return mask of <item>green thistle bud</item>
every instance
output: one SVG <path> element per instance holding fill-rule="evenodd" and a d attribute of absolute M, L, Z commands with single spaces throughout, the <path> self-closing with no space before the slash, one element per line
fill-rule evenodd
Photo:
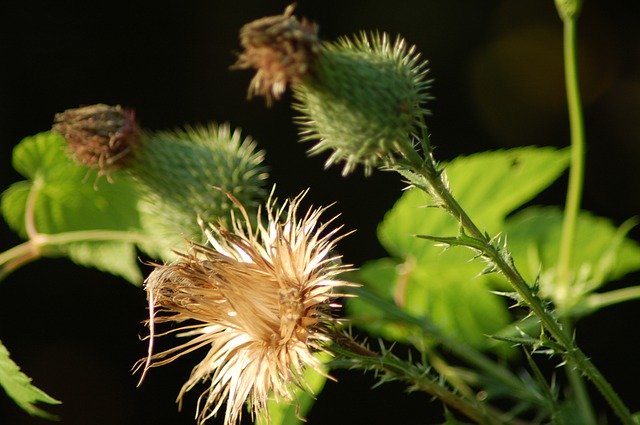
<path fill-rule="evenodd" d="M 93 168 L 97 168 L 100 174 L 108 174 L 112 171 L 123 167 L 129 160 L 133 151 L 140 142 L 140 131 L 133 111 L 124 109 L 119 106 L 110 106 L 102 104 L 97 104 L 64 111 L 55 115 L 54 120 L 53 130 L 61 134 L 67 142 L 73 157 L 76 161 Z"/>
<path fill-rule="evenodd" d="M 431 82 L 425 78 L 427 73 L 426 62 L 421 60 L 414 47 L 408 47 L 400 37 L 393 44 L 387 35 L 363 35 L 353 40 L 345 38 L 335 43 L 324 44 L 314 64 L 313 71 L 306 79 L 294 87 L 294 94 L 297 101 L 296 109 L 303 114 L 298 119 L 301 129 L 302 141 L 319 140 L 309 151 L 312 155 L 327 151 L 333 151 L 326 162 L 327 166 L 337 162 L 344 162 L 343 176 L 350 173 L 357 164 L 364 164 L 365 173 L 369 174 L 373 166 L 388 164 L 397 152 L 399 143 L 411 143 L 412 138 L 422 125 L 422 119 L 426 111 L 424 103 L 431 98 L 427 92 Z"/>
<path fill-rule="evenodd" d="M 263 151 L 256 151 L 256 144 L 249 137 L 243 138 L 239 129 L 232 131 L 228 125 L 217 126 L 212 124 L 205 127 L 196 127 L 170 132 L 160 132 L 148 135 L 136 155 L 129 171 L 140 183 L 148 197 L 143 207 L 152 219 L 155 232 L 164 238 L 173 239 L 162 245 L 170 246 L 188 239 L 194 240 L 203 236 L 197 218 L 207 222 L 215 222 L 229 217 L 230 210 L 235 208 L 225 193 L 230 193 L 249 210 L 256 209 L 265 196 L 263 185 L 267 175 L 266 169 L 262 164 L 264 157 Z"/>

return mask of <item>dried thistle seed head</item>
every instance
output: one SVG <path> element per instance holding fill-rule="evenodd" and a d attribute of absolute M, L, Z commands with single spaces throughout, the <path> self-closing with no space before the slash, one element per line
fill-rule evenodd
<path fill-rule="evenodd" d="M 374 166 L 387 165 L 398 152 L 398 144 L 411 143 L 413 136 L 421 131 L 423 118 L 426 113 L 425 104 L 430 98 L 428 91 L 430 80 L 426 79 L 427 64 L 415 50 L 398 37 L 394 43 L 385 33 L 381 36 L 377 34 L 368 35 L 364 33 L 352 40 L 344 38 L 335 43 L 324 44 L 314 66 L 314 72 L 300 84 L 294 87 L 294 95 L 297 101 L 296 107 L 301 114 L 297 121 L 303 141 L 312 140 L 318 142 L 308 151 L 312 154 L 331 151 L 326 166 L 339 162 L 344 162 L 343 174 L 348 174 L 360 163 L 368 174 Z"/>
<path fill-rule="evenodd" d="M 143 361 L 145 372 L 151 367 L 163 365 L 198 348 L 208 348 L 208 352 L 194 369 L 179 393 L 178 401 L 198 383 L 209 381 L 208 387 L 200 394 L 197 415 L 199 425 L 217 414 L 226 403 L 224 425 L 236 425 L 241 419 L 243 405 L 247 400 L 253 417 L 265 415 L 270 397 L 294 401 L 294 388 L 306 388 L 303 376 L 306 367 L 322 372 L 314 352 L 324 351 L 334 320 L 332 310 L 338 307 L 332 300 L 341 295 L 340 288 L 353 285 L 338 279 L 338 275 L 348 269 L 333 252 L 340 228 L 329 229 L 330 221 L 323 223 L 319 220 L 325 209 L 310 209 L 299 219 L 297 213 L 304 193 L 277 208 L 271 198 L 266 205 L 267 220 L 254 227 L 242 207 L 242 218 L 234 218 L 230 227 L 220 224 L 206 230 L 208 246 L 194 244 L 173 263 L 157 266 L 145 282 L 150 308 L 150 332 L 149 357 Z M 174 333 L 189 340 L 164 352 L 152 353 L 154 336 Z M 190 322 L 160 334 L 156 328 L 166 323 L 180 323 Z"/>
<path fill-rule="evenodd" d="M 61 134 L 67 142 L 75 159 L 81 163 L 99 170 L 100 174 L 107 174 L 111 171 L 121 168 L 129 161 L 132 152 L 140 142 L 140 130 L 135 118 L 135 111 L 124 109 L 120 106 L 110 106 L 102 104 L 97 104 L 64 111 L 55 115 L 53 129 Z"/>
<path fill-rule="evenodd" d="M 298 20 L 293 14 L 294 6 L 290 5 L 283 14 L 259 19 L 243 26 L 240 32 L 240 42 L 244 49 L 232 69 L 247 69 L 252 68 L 258 71 L 251 81 L 247 96 L 260 95 L 265 97 L 268 105 L 275 99 L 279 99 L 289 85 L 298 84 L 309 72 L 320 47 L 317 25 L 304 19 Z"/>

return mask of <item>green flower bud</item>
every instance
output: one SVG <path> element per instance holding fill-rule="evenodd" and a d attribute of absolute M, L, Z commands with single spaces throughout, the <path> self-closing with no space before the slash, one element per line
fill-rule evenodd
<path fill-rule="evenodd" d="M 143 208 L 153 220 L 154 232 L 165 238 L 174 239 L 162 245 L 170 246 L 185 239 L 196 240 L 203 235 L 197 219 L 214 223 L 221 219 L 227 219 L 235 204 L 226 195 L 231 194 L 250 211 L 255 210 L 265 197 L 264 182 L 267 176 L 266 169 L 262 164 L 264 157 L 263 151 L 256 151 L 256 144 L 249 137 L 243 138 L 239 129 L 232 131 L 228 125 L 217 126 L 213 124 L 205 127 L 196 127 L 170 132 L 160 132 L 147 135 L 141 147 L 136 153 L 135 158 L 129 171 L 141 185 L 147 196 Z"/>
<path fill-rule="evenodd" d="M 98 169 L 100 174 L 107 175 L 112 171 L 123 167 L 129 160 L 133 151 L 140 142 L 140 131 L 133 111 L 124 109 L 119 106 L 110 106 L 102 104 L 97 104 L 64 111 L 55 115 L 53 129 L 64 137 L 75 160 L 90 167 Z"/>
<path fill-rule="evenodd" d="M 314 64 L 313 71 L 306 79 L 294 87 L 294 94 L 297 101 L 296 109 L 303 115 L 298 118 L 302 140 L 319 140 L 308 152 L 317 154 L 328 150 L 332 152 L 327 161 L 327 166 L 337 162 L 344 162 L 343 176 L 350 173 L 358 163 L 364 165 L 365 173 L 370 173 L 372 167 L 389 163 L 397 153 L 399 143 L 411 143 L 412 138 L 422 126 L 422 120 L 426 110 L 423 105 L 429 100 L 426 61 L 421 60 L 414 47 L 408 47 L 403 39 L 397 38 L 393 44 L 387 35 L 361 35 L 353 40 L 345 38 L 335 43 L 324 44 Z"/>

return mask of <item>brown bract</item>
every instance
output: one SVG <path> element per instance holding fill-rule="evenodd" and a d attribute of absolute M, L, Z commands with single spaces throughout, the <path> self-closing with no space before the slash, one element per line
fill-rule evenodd
<path fill-rule="evenodd" d="M 83 164 L 98 169 L 100 173 L 108 175 L 110 171 L 121 168 L 125 165 L 131 153 L 139 143 L 140 137 L 140 130 L 136 121 L 134 111 L 124 109 L 119 106 L 110 106 L 102 104 L 97 104 L 64 111 L 55 115 L 54 120 L 53 130 L 59 132 L 66 140 L 75 159 Z"/>
<path fill-rule="evenodd" d="M 240 32 L 240 41 L 244 50 L 239 56 L 238 60 L 231 68 L 236 69 L 256 69 L 257 73 L 251 81 L 248 92 L 249 97 L 256 95 L 265 96 L 268 105 L 275 99 L 279 99 L 289 85 L 295 84 L 302 80 L 310 71 L 314 60 L 320 50 L 320 44 L 317 25 L 304 19 L 298 20 L 293 14 L 293 4 L 285 10 L 284 14 L 262 18 L 247 24 L 243 26 Z"/>
<path fill-rule="evenodd" d="M 231 229 L 222 224 L 206 229 L 207 245 L 194 244 L 173 263 L 157 266 L 146 281 L 150 312 L 149 326 L 150 330 L 149 357 L 143 361 L 145 373 L 150 367 L 164 365 L 185 354 L 200 348 L 208 350 L 204 357 L 195 367 L 178 395 L 179 403 L 187 392 L 199 383 L 208 381 L 208 386 L 200 396 L 196 415 L 200 424 L 216 414 L 226 402 L 224 425 L 235 425 L 240 421 L 243 405 L 247 400 L 253 417 L 266 414 L 268 399 L 273 398 L 295 401 L 293 389 L 306 387 L 303 377 L 305 368 L 312 368 L 322 373 L 320 364 L 314 354 L 325 349 L 335 320 L 331 311 L 338 307 L 334 302 L 335 297 L 344 296 L 339 289 L 353 284 L 338 279 L 338 275 L 348 269 L 333 252 L 340 228 L 329 230 L 332 220 L 321 224 L 320 217 L 324 209 L 308 210 L 301 219 L 296 217 L 301 199 L 300 195 L 276 209 L 272 200 L 266 204 L 267 222 L 254 229 L 242 206 L 242 218 L 233 218 Z M 188 338 L 186 342 L 160 353 L 153 353 L 154 337 L 168 333 Z M 160 334 L 156 328 L 165 323 L 185 323 Z"/>

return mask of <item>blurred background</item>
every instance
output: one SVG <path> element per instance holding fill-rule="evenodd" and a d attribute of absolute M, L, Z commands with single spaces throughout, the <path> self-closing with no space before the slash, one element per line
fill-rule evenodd
<path fill-rule="evenodd" d="M 396 175 L 377 172 L 365 179 L 360 171 L 344 179 L 338 167 L 323 171 L 323 158 L 306 158 L 307 147 L 298 143 L 289 96 L 267 109 L 262 99 L 245 100 L 251 72 L 228 71 L 239 50 L 238 29 L 247 21 L 282 12 L 288 1 L 221 0 L 169 2 L 112 0 L 108 2 L 2 0 L 0 8 L 0 192 L 22 177 L 11 168 L 11 149 L 24 137 L 50 128 L 54 112 L 94 103 L 118 104 L 135 109 L 144 127 L 157 130 L 210 121 L 230 122 L 259 141 L 280 196 L 293 195 L 310 186 L 309 200 L 316 205 L 338 202 L 333 211 L 342 213 L 342 223 L 357 232 L 339 244 L 346 261 L 357 265 L 385 254 L 375 237 L 376 225 L 399 196 L 403 186 Z M 552 0 L 455 1 L 435 0 L 299 1 L 297 12 L 319 23 L 322 39 L 330 40 L 365 29 L 401 34 L 429 59 L 434 86 L 429 122 L 438 161 L 477 151 L 527 145 L 567 146 L 568 134 L 562 62 L 562 27 Z M 65 404 L 46 409 L 61 416 L 63 424 L 192 424 L 197 393 L 189 395 L 181 414 L 173 401 L 199 354 L 152 371 L 139 389 L 130 370 L 135 361 L 145 355 L 146 347 L 139 337 L 145 334 L 146 302 L 143 290 L 109 275 L 76 266 L 63 259 L 43 259 L 22 268 L 0 283 L 0 339 L 35 384 Z M 640 212 L 640 38 L 640 1 L 586 0 L 579 24 L 579 56 L 588 141 L 585 209 L 610 218 L 617 224 Z M 441 406 L 422 394 L 404 394 L 400 383 L 370 389 L 376 379 L 360 372 L 335 371 L 339 383 L 328 383 L 308 418 L 310 424 L 426 424 L 442 422 Z M 578 341 L 633 409 L 640 410 L 637 383 L 640 374 L 639 311 L 637 302 L 604 310 L 578 323 Z M 50 422 L 29 417 L 0 393 L 0 424 L 46 424 Z M 565 177 L 539 197 L 535 203 L 563 204 Z M 0 223 L 0 252 L 20 243 L 19 237 Z M 609 287 L 637 284 L 639 273 Z M 631 235 L 640 240 L 638 228 Z"/>

